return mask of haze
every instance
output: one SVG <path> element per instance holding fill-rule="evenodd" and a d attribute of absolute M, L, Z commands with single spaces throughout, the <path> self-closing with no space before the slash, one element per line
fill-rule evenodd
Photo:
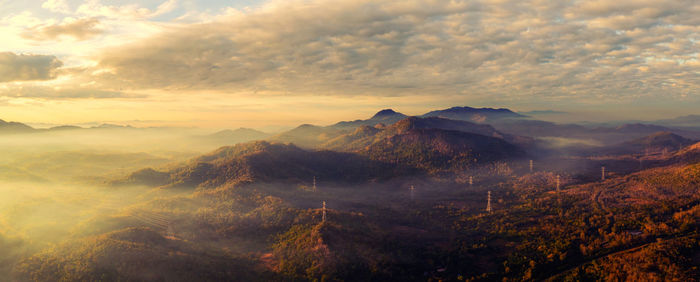
<path fill-rule="evenodd" d="M 700 0 L 594 0 L 590 1 L 496 0 L 224 0 L 58 0 L 24 1 L 0 0 L 0 281 L 696 281 L 700 275 L 700 49 Z"/>

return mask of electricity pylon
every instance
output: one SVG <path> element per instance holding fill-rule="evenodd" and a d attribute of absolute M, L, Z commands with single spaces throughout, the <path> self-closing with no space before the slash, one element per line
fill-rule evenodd
<path fill-rule="evenodd" d="M 486 210 L 489 214 L 490 213 L 492 212 L 491 199 L 491 191 L 488 191 L 487 206 Z"/>

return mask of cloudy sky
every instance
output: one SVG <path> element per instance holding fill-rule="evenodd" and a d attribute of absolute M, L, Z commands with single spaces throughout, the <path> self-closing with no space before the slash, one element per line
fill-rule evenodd
<path fill-rule="evenodd" d="M 212 127 L 264 127 L 305 123 L 327 124 L 331 121 L 364 117 L 388 106 L 408 114 L 419 114 L 427 110 L 458 105 L 504 107 L 522 111 L 549 109 L 588 113 L 595 117 L 650 119 L 700 113 L 700 0 L 602 0 L 580 1 L 550 0 L 496 0 L 492 1 L 426 0 L 375 1 L 357 0 L 149 0 L 143 1 L 71 0 L 24 1 L 0 0 L 0 119 L 40 124 L 78 124 L 94 122 Z"/>

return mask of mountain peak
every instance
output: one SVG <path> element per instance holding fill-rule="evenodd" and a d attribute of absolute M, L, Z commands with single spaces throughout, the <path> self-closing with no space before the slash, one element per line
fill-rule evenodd
<path fill-rule="evenodd" d="M 403 115 L 397 112 L 392 109 L 383 109 L 375 114 L 372 118 L 380 118 L 392 116 L 397 115 Z"/>

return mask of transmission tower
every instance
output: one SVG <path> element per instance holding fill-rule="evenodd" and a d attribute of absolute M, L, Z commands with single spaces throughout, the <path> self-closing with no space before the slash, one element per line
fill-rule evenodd
<path fill-rule="evenodd" d="M 175 237 L 174 231 L 171 224 L 168 224 L 167 231 L 166 230 L 167 234 L 166 236 L 171 237 Z"/>
<path fill-rule="evenodd" d="M 469 185 L 472 186 L 473 186 L 473 176 L 470 176 L 469 179 Z"/>
<path fill-rule="evenodd" d="M 489 213 L 493 212 L 492 211 L 491 202 L 491 191 L 488 191 L 487 204 L 486 212 L 487 211 Z"/>
<path fill-rule="evenodd" d="M 530 160 L 529 163 L 529 168 L 531 174 L 533 171 L 533 160 Z"/>
<path fill-rule="evenodd" d="M 314 175 L 313 180 L 313 182 L 312 191 L 315 192 L 317 191 L 316 181 L 316 177 Z"/>
<path fill-rule="evenodd" d="M 322 222 L 325 222 L 326 220 L 326 201 L 323 201 L 322 214 Z"/>
<path fill-rule="evenodd" d="M 605 178 L 605 166 L 602 166 L 601 169 L 601 180 L 603 180 L 604 182 Z"/>

